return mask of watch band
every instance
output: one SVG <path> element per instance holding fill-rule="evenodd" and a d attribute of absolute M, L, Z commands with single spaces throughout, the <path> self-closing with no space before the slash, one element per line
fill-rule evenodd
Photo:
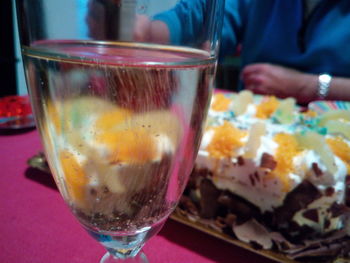
<path fill-rule="evenodd" d="M 328 74 L 320 74 L 318 78 L 318 89 L 317 94 L 319 99 L 325 99 L 327 96 L 329 92 L 331 80 L 332 80 L 332 76 Z"/>

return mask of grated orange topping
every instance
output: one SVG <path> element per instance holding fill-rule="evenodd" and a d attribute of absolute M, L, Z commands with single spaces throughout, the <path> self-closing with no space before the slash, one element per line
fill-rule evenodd
<path fill-rule="evenodd" d="M 300 153 L 300 148 L 295 137 L 293 135 L 284 133 L 280 133 L 275 135 L 274 140 L 278 145 L 277 152 L 276 150 L 275 158 L 277 162 L 277 167 L 270 173 L 275 177 L 279 178 L 281 182 L 283 187 L 283 191 L 288 192 L 290 189 L 290 183 L 289 179 L 286 175 L 294 171 L 293 158 Z"/>
<path fill-rule="evenodd" d="M 256 117 L 258 118 L 265 119 L 269 118 L 276 110 L 279 105 L 279 101 L 273 96 L 269 96 L 269 97 L 261 102 L 257 107 Z"/>
<path fill-rule="evenodd" d="M 84 194 L 85 189 L 85 185 L 86 185 L 88 180 L 81 165 L 76 158 L 73 153 L 65 150 L 60 153 L 59 157 L 66 181 L 70 195 L 75 201 L 80 203 L 84 202 L 85 192 Z"/>
<path fill-rule="evenodd" d="M 327 138 L 326 141 L 335 155 L 339 157 L 346 165 L 348 173 L 350 174 L 350 146 L 339 136 L 335 138 Z"/>
<path fill-rule="evenodd" d="M 241 130 L 235 127 L 229 122 L 225 121 L 222 126 L 214 127 L 214 135 L 210 143 L 207 147 L 207 150 L 211 157 L 218 158 L 233 157 L 235 153 L 234 151 L 240 147 L 244 145 L 241 139 L 247 135 L 247 132 Z"/>
<path fill-rule="evenodd" d="M 225 95 L 221 93 L 214 95 L 214 100 L 212 104 L 211 108 L 216 111 L 227 111 L 231 102 L 232 102 L 231 99 L 228 98 L 224 96 Z"/>

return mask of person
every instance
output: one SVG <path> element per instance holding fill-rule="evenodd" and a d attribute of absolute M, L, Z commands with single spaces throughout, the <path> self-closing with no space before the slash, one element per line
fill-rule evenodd
<path fill-rule="evenodd" d="M 335 100 L 350 100 L 350 1 L 343 0 L 226 0 L 220 52 L 220 58 L 233 54 L 236 50 L 237 46 L 241 45 L 241 80 L 243 87 L 259 94 L 272 94 L 282 98 L 293 97 L 301 104 L 320 99 Z M 151 19 L 141 15 L 136 23 L 134 35 L 137 40 L 150 42 L 180 44 L 191 40 L 194 30 L 200 30 L 204 19 L 199 12 L 206 5 L 206 0 L 181 0 L 174 8 L 156 15 Z"/>

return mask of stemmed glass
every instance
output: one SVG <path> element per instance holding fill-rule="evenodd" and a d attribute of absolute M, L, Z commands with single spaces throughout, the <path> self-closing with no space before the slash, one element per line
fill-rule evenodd
<path fill-rule="evenodd" d="M 51 170 L 59 190 L 72 212 L 89 234 L 104 246 L 108 251 L 100 262 L 147 262 L 145 255 L 140 251 L 144 243 L 158 232 L 176 205 L 183 191 L 196 156 L 210 98 L 216 66 L 223 8 L 223 0 L 198 0 L 188 1 L 190 7 L 183 16 L 175 20 L 176 0 L 35 0 L 18 0 L 17 5 L 22 51 L 28 88 L 37 124 Z M 164 39 L 157 30 L 152 33 L 153 23 L 159 17 L 168 17 L 159 23 L 168 30 Z M 181 37 L 191 19 L 197 19 L 191 37 Z M 173 26 L 174 22 L 178 24 L 177 32 Z"/>

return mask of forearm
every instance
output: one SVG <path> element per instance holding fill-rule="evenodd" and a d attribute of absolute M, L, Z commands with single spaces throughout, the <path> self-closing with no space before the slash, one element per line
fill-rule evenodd
<path fill-rule="evenodd" d="M 244 67 L 241 76 L 244 84 L 246 88 L 251 90 L 256 93 L 263 94 L 275 95 L 281 98 L 293 97 L 301 104 L 306 104 L 312 101 L 318 100 L 320 99 L 319 92 L 319 75 L 302 72 L 294 69 L 267 63 L 256 63 Z M 330 83 L 328 93 L 324 99 L 327 100 L 345 100 L 350 101 L 350 78 L 337 77 L 333 77 Z"/>
<path fill-rule="evenodd" d="M 343 100 L 350 101 L 350 78 L 348 78 L 334 77 L 331 82 L 330 84 L 330 88 L 328 96 L 327 95 L 326 99 L 331 100 Z"/>

